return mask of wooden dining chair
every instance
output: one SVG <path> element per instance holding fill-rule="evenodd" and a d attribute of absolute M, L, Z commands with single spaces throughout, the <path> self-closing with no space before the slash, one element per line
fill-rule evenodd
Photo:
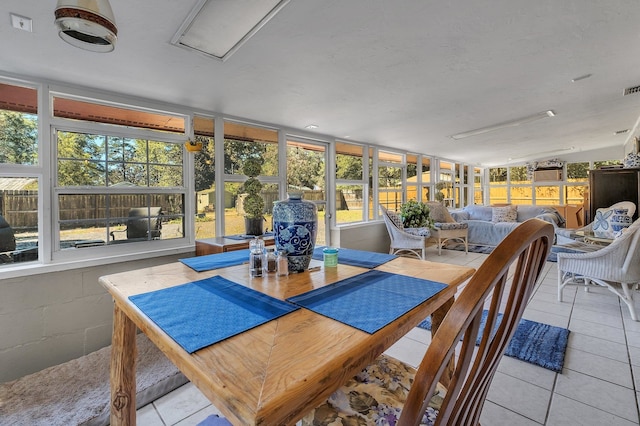
<path fill-rule="evenodd" d="M 492 380 L 501 358 L 516 329 L 551 248 L 555 231 L 552 225 L 539 219 L 530 219 L 517 227 L 498 245 L 479 268 L 451 307 L 435 334 L 417 370 L 402 362 L 383 354 L 373 363 L 331 395 L 329 399 L 303 418 L 302 425 L 344 425 L 361 424 L 384 425 L 396 423 L 400 425 L 477 425 Z M 480 330 L 483 310 L 487 311 L 485 328 Z M 455 361 L 456 346 L 461 342 L 460 353 Z M 503 308 L 501 320 L 498 314 Z M 450 367 L 452 361 L 454 366 L 452 373 Z"/>

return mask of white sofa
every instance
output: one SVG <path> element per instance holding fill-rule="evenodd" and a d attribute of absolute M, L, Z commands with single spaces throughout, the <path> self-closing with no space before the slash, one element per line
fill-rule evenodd
<path fill-rule="evenodd" d="M 476 245 L 497 246 L 503 238 L 521 223 L 531 218 L 539 218 L 551 223 L 557 228 L 564 228 L 565 221 L 561 214 L 553 207 L 522 205 L 517 205 L 498 207 L 472 205 L 459 209 L 450 210 L 451 214 L 456 221 L 468 224 L 468 243 Z"/>

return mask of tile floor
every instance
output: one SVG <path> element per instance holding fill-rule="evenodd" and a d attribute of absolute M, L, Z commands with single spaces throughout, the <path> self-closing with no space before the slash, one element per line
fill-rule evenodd
<path fill-rule="evenodd" d="M 523 317 L 561 327 L 568 327 L 571 331 L 562 375 L 509 357 L 503 357 L 492 384 L 480 421 L 484 426 L 585 425 L 597 425 L 618 426 L 639 424 L 640 375 L 640 322 L 633 322 L 625 305 L 620 303 L 614 295 L 603 289 L 595 289 L 588 293 L 570 286 L 565 289 L 564 302 L 557 302 L 557 268 L 555 263 L 548 262 L 541 280 Z M 138 424 L 145 426 L 194 425 L 218 410 L 190 383 L 138 410 Z M 416 328 L 388 350 L 389 354 L 413 365 L 419 362 L 428 344 L 429 332 Z M 429 260 L 478 267 L 487 255 L 443 250 L 441 257 L 433 249 L 428 256 Z"/>

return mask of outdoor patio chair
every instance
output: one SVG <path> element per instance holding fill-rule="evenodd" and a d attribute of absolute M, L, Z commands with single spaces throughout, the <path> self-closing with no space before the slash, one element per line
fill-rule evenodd
<path fill-rule="evenodd" d="M 376 424 L 375 419 L 387 418 L 392 425 L 397 418 L 399 425 L 477 425 L 492 380 L 501 358 L 518 325 L 550 250 L 554 234 L 553 225 L 538 219 L 531 219 L 522 223 L 501 242 L 481 265 L 457 298 L 437 329 L 417 370 L 402 362 L 384 354 L 330 396 L 328 400 L 303 418 L 301 425 L 357 424 Z M 480 332 L 483 310 L 487 311 L 485 328 Z M 501 306 L 505 308 L 501 321 L 498 316 Z M 455 356 L 461 339 L 462 343 L 456 360 Z M 479 343 L 476 350 L 476 340 L 479 336 Z"/>
<path fill-rule="evenodd" d="M 422 229 L 422 235 L 408 233 L 403 226 L 400 216 L 396 213 L 391 211 L 380 205 L 382 211 L 385 224 L 391 240 L 389 254 L 404 254 L 409 253 L 415 255 L 422 260 L 426 259 L 426 250 L 428 238 L 431 236 L 430 232 L 427 228 Z"/>
<path fill-rule="evenodd" d="M 563 302 L 563 290 L 569 284 L 584 285 L 587 292 L 592 285 L 605 287 L 619 297 L 628 307 L 632 320 L 638 321 L 634 303 L 632 287 L 640 284 L 640 219 L 637 220 L 609 245 L 593 252 L 581 253 L 557 253 L 558 275 L 558 301 Z"/>
<path fill-rule="evenodd" d="M 126 232 L 126 240 L 147 240 L 160 239 L 161 235 L 162 221 L 162 207 L 142 207 L 140 208 L 131 208 L 129 211 L 126 229 L 111 231 L 110 234 L 112 242 L 124 240 L 116 240 L 116 233 L 121 233 Z"/>
<path fill-rule="evenodd" d="M 13 260 L 13 253 L 16 248 L 16 242 L 14 232 L 9 224 L 1 214 L 0 216 L 0 263 L 11 263 Z"/>

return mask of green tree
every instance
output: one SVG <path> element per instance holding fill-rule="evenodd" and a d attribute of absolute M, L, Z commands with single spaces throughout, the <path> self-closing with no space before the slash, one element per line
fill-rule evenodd
<path fill-rule="evenodd" d="M 338 179 L 353 180 L 362 180 L 363 176 L 363 162 L 361 157 L 352 156 L 352 155 L 337 154 L 336 159 L 336 176 Z"/>
<path fill-rule="evenodd" d="M 38 138 L 37 129 L 37 116 L 33 115 L 10 111 L 0 110 L 0 163 L 22 164 L 27 165 L 36 164 L 38 159 L 37 156 Z"/>
<path fill-rule="evenodd" d="M 287 148 L 287 183 L 291 186 L 313 188 L 317 186 L 324 187 L 324 153 L 303 149 L 297 147 L 291 148 Z"/>
<path fill-rule="evenodd" d="M 105 167 L 104 160 L 105 140 L 104 136 L 99 136 L 80 133 L 66 132 L 58 131 L 57 136 L 58 178 L 58 184 L 62 186 L 101 186 L 105 184 Z"/>
<path fill-rule="evenodd" d="M 195 191 L 201 191 L 212 188 L 215 182 L 215 163 L 214 140 L 212 137 L 204 136 L 196 136 L 196 142 L 202 142 L 203 146 L 202 150 L 195 154 L 194 164 L 195 178 Z"/>

